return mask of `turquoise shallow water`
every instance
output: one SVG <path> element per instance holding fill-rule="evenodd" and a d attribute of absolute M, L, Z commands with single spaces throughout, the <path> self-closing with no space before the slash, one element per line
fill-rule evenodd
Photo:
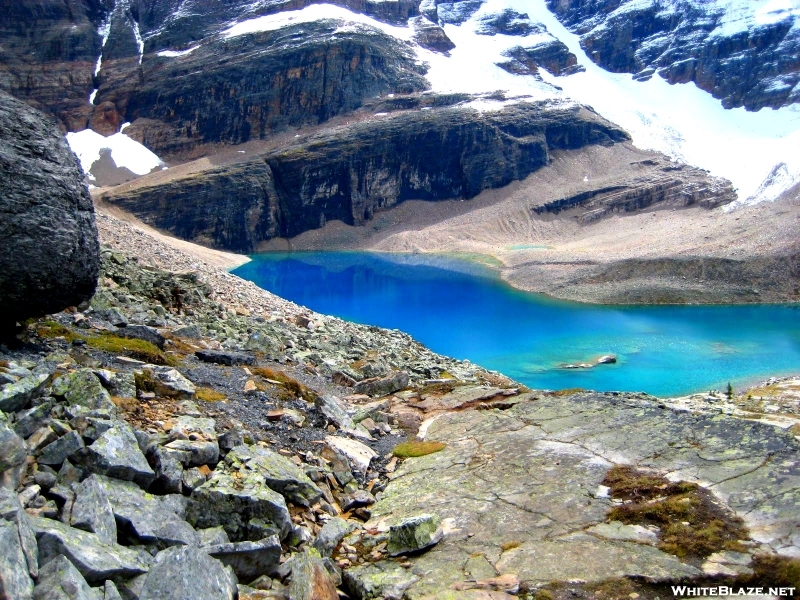
<path fill-rule="evenodd" d="M 800 373 L 800 306 L 773 305 L 721 306 L 597 306 L 557 301 L 511 288 L 485 268 L 453 257 L 422 255 L 396 255 L 356 252 L 255 254 L 252 261 L 233 272 L 283 297 L 321 312 L 353 321 L 403 330 L 439 353 L 470 361 L 502 372 L 531 387 L 554 389 L 577 387 L 606 391 L 644 391 L 661 397 L 722 388 L 730 381 L 735 387 L 768 376 Z M 614 353 L 619 363 L 585 370 L 568 370 L 557 367 L 562 363 L 590 362 L 602 355 Z"/>

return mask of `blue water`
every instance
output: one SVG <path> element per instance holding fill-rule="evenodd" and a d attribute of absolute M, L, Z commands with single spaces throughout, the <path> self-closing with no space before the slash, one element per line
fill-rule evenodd
<path fill-rule="evenodd" d="M 722 388 L 730 381 L 736 387 L 768 376 L 800 373 L 800 306 L 774 305 L 716 306 L 599 306 L 558 301 L 513 289 L 484 267 L 453 257 L 375 254 L 360 252 L 262 254 L 233 272 L 268 290 L 317 311 L 361 323 L 400 329 L 439 353 L 468 360 L 503 373 L 533 388 L 556 389 L 578 387 L 606 391 L 640 391 L 665 396 Z M 617 354 L 618 363 L 585 370 L 564 370 L 559 364 L 591 361 L 604 354 Z"/>

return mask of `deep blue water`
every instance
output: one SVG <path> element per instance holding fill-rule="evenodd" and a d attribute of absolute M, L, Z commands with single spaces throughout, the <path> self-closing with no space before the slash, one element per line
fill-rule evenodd
<path fill-rule="evenodd" d="M 800 307 L 780 305 L 711 306 L 638 306 L 610 307 L 557 301 L 511 288 L 485 268 L 457 258 L 422 255 L 396 255 L 353 252 L 255 254 L 252 261 L 233 272 L 270 291 L 319 312 L 362 323 L 403 330 L 437 352 L 498 370 L 533 388 L 558 389 L 576 387 L 606 391 L 641 391 L 664 396 L 723 388 L 729 380 L 736 387 L 768 376 L 800 373 Z M 606 353 L 618 356 L 618 363 L 580 371 L 558 368 L 562 363 L 589 362 Z"/>

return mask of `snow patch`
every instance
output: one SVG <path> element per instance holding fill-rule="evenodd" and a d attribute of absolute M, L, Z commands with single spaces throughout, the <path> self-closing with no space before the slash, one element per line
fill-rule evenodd
<path fill-rule="evenodd" d="M 344 8 L 328 4 L 312 4 L 300 10 L 282 12 L 241 21 L 222 32 L 223 37 L 230 38 L 254 33 L 277 30 L 292 25 L 312 22 L 327 19 L 339 20 L 354 24 L 358 23 L 370 26 L 402 40 L 410 40 L 414 33 L 409 27 L 399 27 L 386 24 L 361 14 L 352 12 Z"/>
<path fill-rule="evenodd" d="M 196 45 L 185 50 L 179 51 L 165 50 L 157 52 L 157 56 L 162 57 L 174 58 L 184 56 L 190 54 L 200 47 L 200 45 Z"/>
<path fill-rule="evenodd" d="M 150 172 L 155 168 L 163 165 L 163 161 L 159 157 L 142 145 L 121 132 L 108 137 L 105 137 L 89 129 L 66 134 L 67 141 L 73 151 L 79 158 L 83 171 L 92 179 L 90 171 L 95 162 L 99 160 L 102 149 L 110 149 L 111 157 L 117 167 L 126 168 L 137 175 L 144 175 Z"/>
<path fill-rule="evenodd" d="M 443 93 L 457 92 L 489 96 L 498 91 L 514 101 L 560 100 L 588 105 L 604 117 L 628 131 L 637 147 L 661 152 L 675 159 L 707 170 L 713 175 L 729 179 L 738 190 L 740 202 L 752 203 L 772 199 L 790 187 L 789 182 L 800 180 L 800 105 L 750 112 L 742 108 L 727 110 L 709 94 L 692 84 L 671 85 L 658 75 L 644 81 L 635 81 L 630 74 L 609 73 L 593 63 L 581 48 L 578 36 L 569 32 L 546 7 L 545 0 L 488 0 L 462 24 L 444 24 L 444 32 L 457 45 L 447 56 L 415 46 L 419 62 L 428 66 L 427 78 L 434 92 Z M 337 19 L 345 27 L 349 24 L 368 25 L 400 40 L 411 41 L 414 33 L 411 28 L 389 25 L 338 6 L 315 3 L 301 10 L 284 12 L 241 21 L 222 32 L 227 38 L 325 19 Z M 509 73 L 495 63 L 508 61 L 503 53 L 515 46 L 532 46 L 544 39 L 558 39 L 568 47 L 586 70 L 569 76 L 555 77 L 541 69 L 539 78 Z M 728 32 L 799 15 L 800 0 L 705 0 L 703 4 L 719 23 L 718 30 Z M 508 9 L 528 14 L 532 24 L 541 23 L 548 33 L 532 32 L 529 36 L 479 35 L 483 18 Z M 478 110 L 500 110 L 504 104 L 490 99 L 479 99 L 463 105 Z M 653 0 L 633 0 L 622 5 L 618 10 L 631 10 L 652 5 Z M 661 0 L 661 11 L 677 11 L 679 0 Z"/>

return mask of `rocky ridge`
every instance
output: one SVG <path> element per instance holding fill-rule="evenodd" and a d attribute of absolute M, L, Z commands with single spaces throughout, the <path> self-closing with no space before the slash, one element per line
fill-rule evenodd
<path fill-rule="evenodd" d="M 632 73 L 638 79 L 647 79 L 657 74 L 673 84 L 691 82 L 721 100 L 724 108 L 744 107 L 750 111 L 766 107 L 776 108 L 798 102 L 800 96 L 797 85 L 800 80 L 797 61 L 800 37 L 795 14 L 775 7 L 759 7 L 754 19 L 747 14 L 754 9 L 746 3 L 704 3 L 681 0 L 655 2 L 547 0 L 548 8 L 572 31 L 581 36 L 581 45 L 593 61 L 609 71 Z"/>
<path fill-rule="evenodd" d="M 245 253 L 274 237 L 292 237 L 336 219 L 350 225 L 363 225 L 379 210 L 387 209 L 407 199 L 471 198 L 486 188 L 497 188 L 524 177 L 548 163 L 551 150 L 572 149 L 594 144 L 610 144 L 627 139 L 626 134 L 585 108 L 570 103 L 522 102 L 492 112 L 481 112 L 466 105 L 435 107 L 439 103 L 453 103 L 461 98 L 433 97 L 417 111 L 408 108 L 425 100 L 410 98 L 397 99 L 400 110 L 322 132 L 243 161 L 148 186 L 147 179 L 99 194 L 101 199 L 132 213 L 144 221 L 179 237 Z M 393 102 L 390 98 L 384 105 L 390 110 Z"/>
<path fill-rule="evenodd" d="M 16 347 L 0 347 L 0 432 L 3 506 L 0 580 L 14 598 L 243 598 L 334 599 L 338 590 L 349 598 L 480 598 L 601 597 L 596 590 L 629 585 L 642 598 L 655 598 L 667 582 L 789 584 L 763 565 L 787 565 L 796 553 L 797 438 L 783 430 L 730 416 L 716 398 L 696 399 L 691 412 L 644 395 L 527 391 L 501 375 L 434 354 L 401 333 L 347 323 L 295 306 L 166 245 L 111 217 L 100 214 L 98 224 L 105 248 L 99 290 L 90 303 L 30 324 Z M 609 511 L 626 503 L 602 486 L 619 463 L 686 482 L 677 493 L 690 506 L 705 506 L 733 532 L 729 542 L 714 541 L 700 554 L 676 555 L 664 547 L 665 525 L 622 523 Z M 397 445 L 416 435 L 428 444 Z M 689 533 L 701 526 L 685 516 Z M 586 551 L 598 558 L 587 566 Z M 578 573 L 585 584 L 571 584 Z"/>

